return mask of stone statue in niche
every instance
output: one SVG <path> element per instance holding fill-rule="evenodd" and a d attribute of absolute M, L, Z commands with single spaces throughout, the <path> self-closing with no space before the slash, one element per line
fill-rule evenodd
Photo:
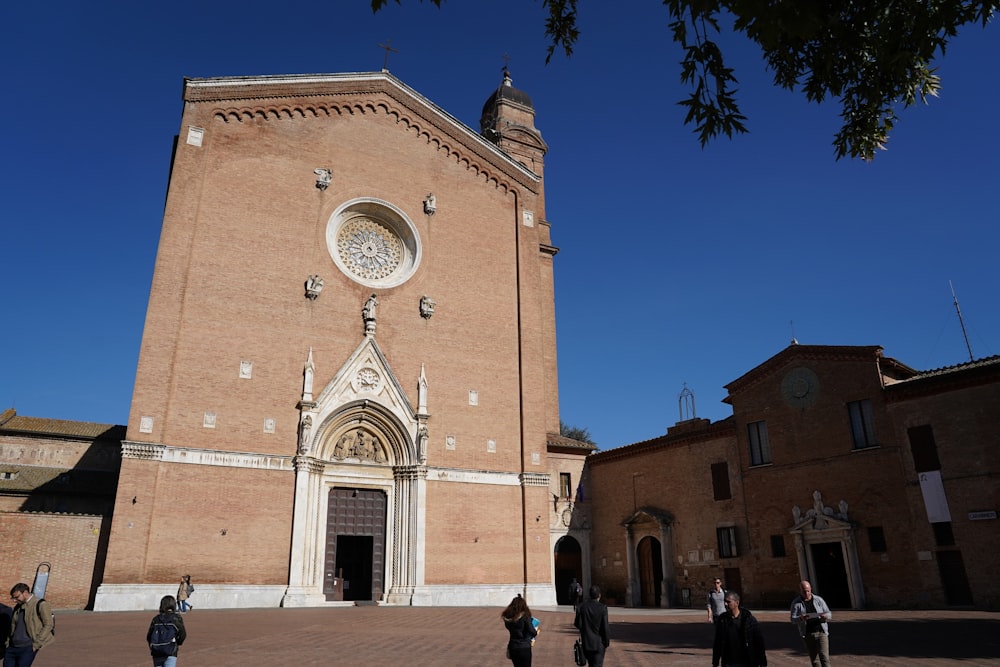
<path fill-rule="evenodd" d="M 420 304 L 420 314 L 422 318 L 429 319 L 434 313 L 436 302 L 426 295 L 421 297 Z"/>
<path fill-rule="evenodd" d="M 302 419 L 300 426 L 300 436 L 298 450 L 298 454 L 303 455 L 308 454 L 310 447 L 309 440 L 313 423 L 311 415 L 306 414 Z"/>
<path fill-rule="evenodd" d="M 362 311 L 366 335 L 374 335 L 376 329 L 377 309 L 378 303 L 376 295 L 373 293 L 367 300 L 364 305 Z"/>
<path fill-rule="evenodd" d="M 418 444 L 418 459 L 421 464 L 425 464 L 427 459 L 427 445 L 429 438 L 429 432 L 426 425 L 421 424 L 418 430 L 417 438 Z"/>
<path fill-rule="evenodd" d="M 324 286 L 324 279 L 317 274 L 312 274 L 307 279 L 305 283 L 305 294 L 306 298 L 312 301 L 316 300 L 322 291 Z"/>

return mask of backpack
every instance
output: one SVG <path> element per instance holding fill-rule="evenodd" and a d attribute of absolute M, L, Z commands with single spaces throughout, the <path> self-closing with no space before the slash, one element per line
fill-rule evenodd
<path fill-rule="evenodd" d="M 43 602 L 47 602 L 44 598 L 40 598 L 36 607 L 36 612 L 38 616 L 40 621 L 44 624 L 44 618 L 42 614 L 41 606 Z M 55 633 L 55 614 L 50 609 L 52 623 L 51 624 L 52 628 L 51 633 L 53 637 Z"/>
<path fill-rule="evenodd" d="M 152 657 L 167 657 L 175 655 L 177 635 L 178 631 L 177 627 L 169 617 L 165 617 L 161 615 L 155 618 L 149 642 Z"/>

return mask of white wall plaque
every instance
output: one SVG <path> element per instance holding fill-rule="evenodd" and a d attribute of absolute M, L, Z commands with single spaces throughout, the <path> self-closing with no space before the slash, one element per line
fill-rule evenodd
<path fill-rule="evenodd" d="M 201 147 L 203 141 L 204 129 L 192 126 L 189 126 L 186 143 L 193 146 Z"/>
<path fill-rule="evenodd" d="M 487 452 L 492 453 L 496 453 L 496 443 L 495 439 L 487 439 Z"/>
<path fill-rule="evenodd" d="M 264 424 L 263 429 L 264 433 L 272 434 L 275 433 L 276 420 L 273 418 L 264 418 Z"/>
<path fill-rule="evenodd" d="M 950 522 L 951 518 L 940 470 L 924 472 L 919 474 L 919 482 L 929 523 Z"/>
<path fill-rule="evenodd" d="M 153 429 L 154 422 L 153 417 L 149 416 L 143 416 L 140 418 L 139 433 L 152 433 Z"/>
<path fill-rule="evenodd" d="M 456 440 L 455 436 L 448 435 L 450 436 L 446 436 L 446 450 L 456 450 Z"/>
<path fill-rule="evenodd" d="M 524 226 L 533 227 L 533 212 L 525 209 L 522 213 L 523 222 Z"/>
<path fill-rule="evenodd" d="M 478 406 L 479 402 L 478 391 L 474 390 L 469 390 L 469 405 L 474 406 Z"/>
<path fill-rule="evenodd" d="M 216 414 L 213 412 L 205 412 L 203 419 L 203 428 L 215 428 L 216 424 Z"/>
<path fill-rule="evenodd" d="M 540 453 L 536 452 L 532 452 L 531 456 L 531 460 L 533 465 L 540 465 L 541 461 L 540 460 Z"/>
<path fill-rule="evenodd" d="M 240 363 L 239 374 L 239 378 L 244 379 L 251 379 L 252 377 L 253 365 L 252 361 L 241 360 Z"/>

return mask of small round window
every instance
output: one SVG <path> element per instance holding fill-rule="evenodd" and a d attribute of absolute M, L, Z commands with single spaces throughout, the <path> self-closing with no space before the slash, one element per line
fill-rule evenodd
<path fill-rule="evenodd" d="M 327 226 L 326 239 L 329 252 L 339 269 L 353 280 L 368 287 L 385 288 L 400 285 L 412 276 L 420 262 L 420 247 L 418 235 L 412 223 L 402 211 L 387 202 L 375 199 L 359 199 L 346 203 L 332 215 Z"/>

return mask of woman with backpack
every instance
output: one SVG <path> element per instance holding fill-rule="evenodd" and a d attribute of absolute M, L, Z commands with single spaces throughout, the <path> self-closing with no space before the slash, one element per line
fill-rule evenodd
<path fill-rule="evenodd" d="M 178 648 L 186 640 L 186 631 L 182 618 L 176 611 L 175 597 L 167 595 L 161 599 L 158 615 L 152 619 L 147 635 L 147 641 L 149 645 L 154 667 L 176 667 L 177 661 Z"/>

